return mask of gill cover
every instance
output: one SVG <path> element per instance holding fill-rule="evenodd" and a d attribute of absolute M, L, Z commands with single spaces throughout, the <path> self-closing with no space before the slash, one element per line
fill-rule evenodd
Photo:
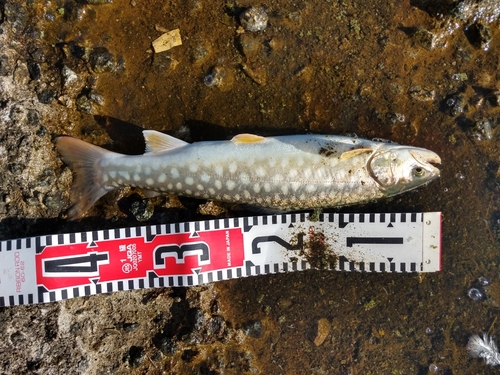
<path fill-rule="evenodd" d="M 392 195 L 400 193 L 404 191 L 410 190 L 427 183 L 440 176 L 440 171 L 432 164 L 441 162 L 440 157 L 435 153 L 426 149 L 403 146 L 397 147 L 393 146 L 390 148 L 377 150 L 369 159 L 367 163 L 367 170 L 383 191 L 388 195 Z"/>

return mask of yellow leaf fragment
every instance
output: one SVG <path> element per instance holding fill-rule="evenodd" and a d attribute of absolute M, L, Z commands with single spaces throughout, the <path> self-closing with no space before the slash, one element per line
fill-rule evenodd
<path fill-rule="evenodd" d="M 181 35 L 179 29 L 174 29 L 163 34 L 152 43 L 155 53 L 158 53 L 166 51 L 176 46 L 182 45 Z"/>
<path fill-rule="evenodd" d="M 318 320 L 318 329 L 317 334 L 314 340 L 314 344 L 319 347 L 324 342 L 330 331 L 331 327 L 331 325 L 327 318 L 322 318 Z"/>

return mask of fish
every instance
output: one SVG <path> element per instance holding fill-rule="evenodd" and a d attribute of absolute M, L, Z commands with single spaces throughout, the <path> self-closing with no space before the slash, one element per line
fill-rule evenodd
<path fill-rule="evenodd" d="M 63 160 L 73 172 L 74 178 L 70 198 L 72 205 L 67 214 L 69 219 L 80 218 L 104 195 L 110 191 L 128 186 L 144 189 L 147 196 L 164 193 L 223 202 L 277 212 L 316 209 L 358 204 L 396 195 L 426 184 L 440 176 L 440 170 L 434 165 L 442 163 L 440 157 L 434 152 L 426 149 L 387 142 L 335 135 L 292 135 L 268 137 L 245 133 L 234 136 L 231 140 L 211 141 L 188 143 L 166 134 L 151 130 L 143 130 L 146 147 L 144 155 L 126 155 L 114 152 L 69 136 L 61 136 L 55 139 L 55 145 Z"/>

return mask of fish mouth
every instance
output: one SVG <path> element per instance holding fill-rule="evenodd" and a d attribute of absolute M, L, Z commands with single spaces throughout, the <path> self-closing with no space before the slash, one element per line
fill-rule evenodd
<path fill-rule="evenodd" d="M 441 158 L 434 152 L 429 150 L 421 149 L 418 150 L 410 150 L 410 153 L 415 160 L 419 163 L 423 165 L 429 166 L 433 173 L 435 173 L 438 177 L 440 174 L 440 170 L 435 165 L 441 165 Z"/>

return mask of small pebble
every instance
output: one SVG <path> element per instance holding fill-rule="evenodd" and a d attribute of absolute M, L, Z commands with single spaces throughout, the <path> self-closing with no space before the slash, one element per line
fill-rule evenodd
<path fill-rule="evenodd" d="M 255 32 L 266 30 L 268 21 L 268 16 L 266 12 L 263 7 L 257 7 L 253 6 L 245 10 L 240 16 L 240 22 L 244 29 L 248 31 Z"/>
<path fill-rule="evenodd" d="M 91 113 L 92 111 L 92 107 L 89 99 L 86 94 L 82 94 L 75 100 L 76 108 L 77 110 L 83 112 L 87 113 Z"/>
<path fill-rule="evenodd" d="M 103 106 L 105 103 L 104 97 L 94 89 L 90 89 L 88 93 L 88 99 L 101 106 Z"/>
<path fill-rule="evenodd" d="M 7 56 L 5 55 L 0 55 L 0 76 L 7 76 L 11 74 L 12 72 L 12 68 L 10 64 L 9 65 L 9 60 Z"/>
<path fill-rule="evenodd" d="M 62 204 L 61 200 L 59 196 L 46 196 L 43 201 L 44 205 L 49 209 L 53 211 L 60 211 L 62 208 Z"/>
<path fill-rule="evenodd" d="M 468 37 L 470 42 L 475 46 L 485 51 L 488 51 L 490 42 L 492 39 L 492 33 L 490 28 L 480 23 L 476 22 L 470 26 L 466 30 L 466 34 Z"/>
<path fill-rule="evenodd" d="M 40 79 L 41 75 L 41 69 L 40 64 L 35 61 L 31 60 L 29 60 L 27 64 L 28 69 L 30 77 L 32 80 L 36 80 Z"/>
<path fill-rule="evenodd" d="M 148 199 L 144 199 L 142 200 L 136 201 L 131 204 L 130 208 L 130 212 L 133 214 L 137 221 L 141 222 L 146 221 L 151 218 L 154 212 L 154 207 L 152 203 Z"/>
<path fill-rule="evenodd" d="M 455 116 L 461 113 L 463 113 L 466 105 L 466 101 L 464 95 L 460 94 L 456 94 L 451 96 L 451 97 L 447 99 L 446 103 L 448 106 L 450 111 L 450 115 Z"/>
<path fill-rule="evenodd" d="M 68 67 L 65 65 L 64 65 L 61 70 L 61 72 L 63 79 L 63 83 L 64 85 L 68 85 L 76 81 L 78 78 L 77 74 Z"/>
<path fill-rule="evenodd" d="M 50 89 L 46 89 L 42 91 L 37 95 L 38 97 L 39 102 L 45 104 L 51 104 L 54 99 L 56 95 L 56 93 L 54 90 Z"/>
<path fill-rule="evenodd" d="M 262 334 L 262 324 L 261 322 L 256 320 L 252 320 L 244 324 L 242 328 L 243 331 L 247 336 L 255 338 L 259 338 Z"/>
<path fill-rule="evenodd" d="M 252 57 L 257 55 L 260 51 L 262 47 L 261 41 L 258 38 L 258 36 L 246 33 L 244 33 L 239 36 L 238 42 L 238 46 L 242 54 L 246 57 Z"/>
<path fill-rule="evenodd" d="M 486 119 L 481 119 L 477 121 L 476 121 L 474 126 L 470 132 L 472 137 L 478 141 L 489 140 L 492 138 L 492 127 L 490 122 Z"/>
<path fill-rule="evenodd" d="M 461 81 L 459 82 L 467 81 L 468 79 L 468 77 L 466 73 L 457 73 L 452 75 L 452 79 L 456 81 Z"/>
<path fill-rule="evenodd" d="M 427 30 L 419 27 L 413 36 L 413 39 L 417 45 L 418 45 L 428 50 L 432 50 L 435 47 L 437 39 L 435 35 Z"/>
<path fill-rule="evenodd" d="M 97 73 L 108 72 L 115 70 L 115 60 L 112 54 L 108 50 L 107 48 L 103 47 L 99 47 L 93 49 L 89 56 L 89 62 L 91 67 L 93 71 Z"/>
<path fill-rule="evenodd" d="M 433 90 L 429 88 L 417 85 L 410 88 L 409 93 L 412 98 L 417 100 L 420 101 L 430 101 L 434 100 L 435 96 L 435 90 Z"/>

